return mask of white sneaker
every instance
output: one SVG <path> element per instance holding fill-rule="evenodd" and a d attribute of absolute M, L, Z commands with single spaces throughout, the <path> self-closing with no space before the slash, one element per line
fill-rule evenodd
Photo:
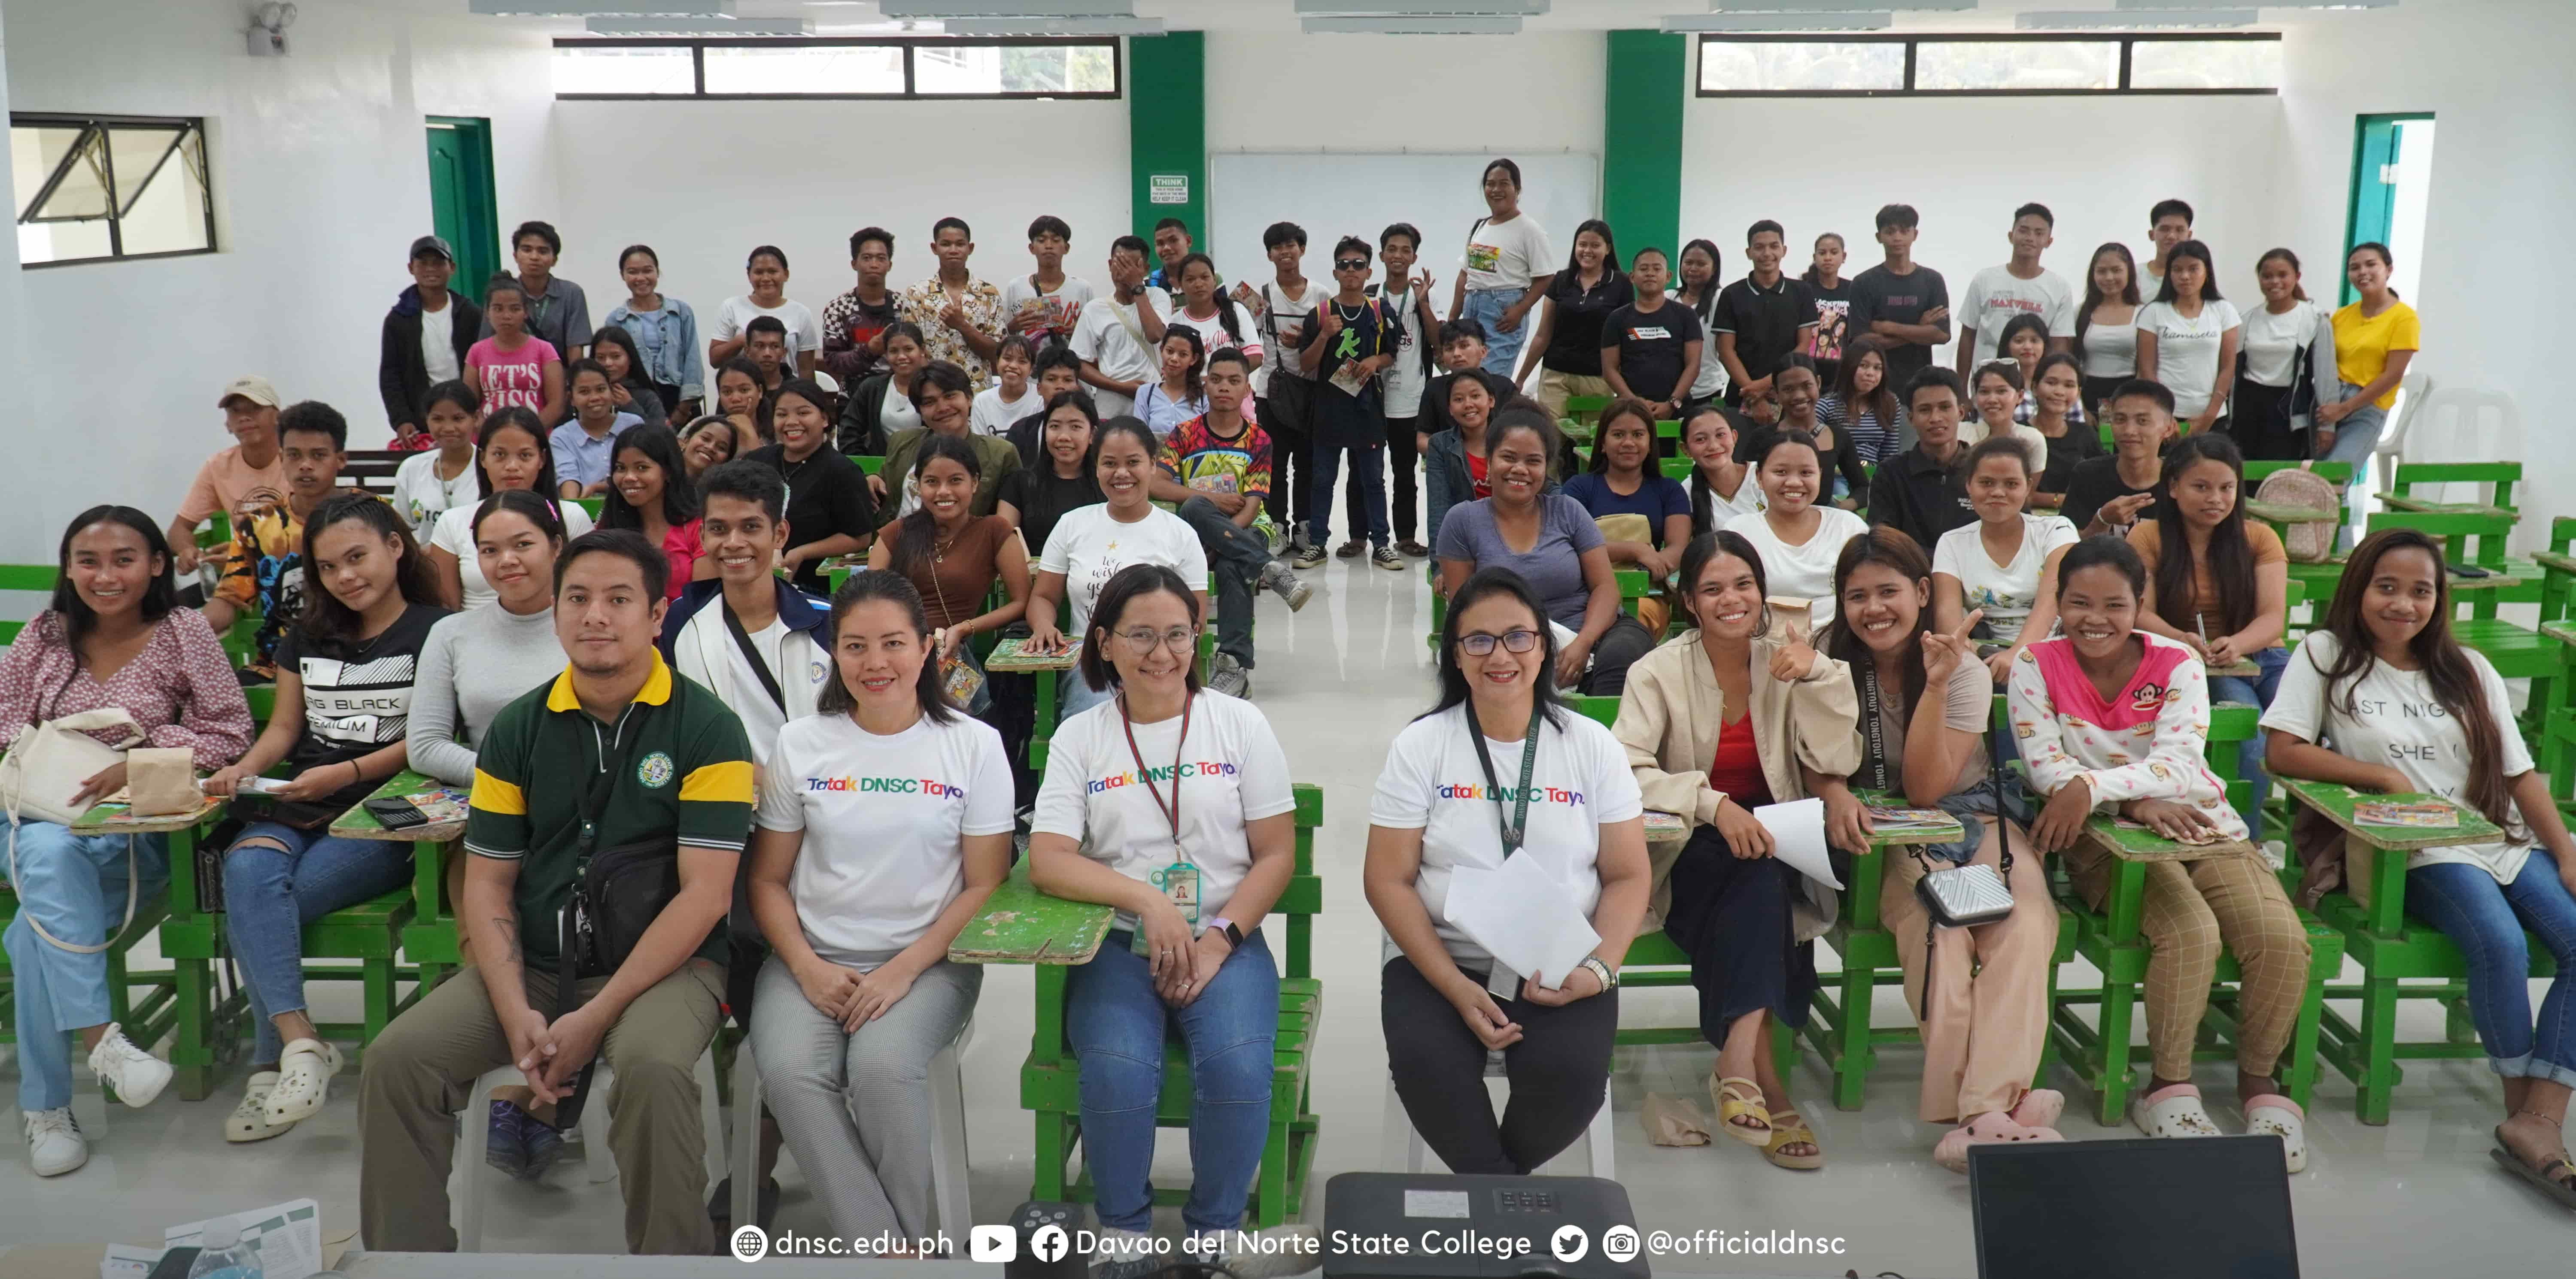
<path fill-rule="evenodd" d="M 1289 1224 L 1253 1231 L 1228 1230 L 1203 1232 L 1196 1237 L 1200 1247 L 1191 1256 L 1218 1264 L 1238 1279 L 1281 1279 L 1319 1269 L 1323 1259 L 1317 1228 L 1310 1225 Z"/>
<path fill-rule="evenodd" d="M 135 1046 L 115 1023 L 111 1023 L 87 1059 L 88 1065 L 100 1082 L 114 1091 L 119 1100 L 130 1107 L 140 1108 L 151 1103 L 172 1080 L 175 1072 L 169 1064 Z"/>
<path fill-rule="evenodd" d="M 294 1124 L 273 1124 L 266 1119 L 268 1102 L 281 1076 L 279 1071 L 263 1071 L 250 1075 L 244 1098 L 229 1115 L 225 1125 L 225 1139 L 233 1144 L 264 1140 L 289 1130 Z"/>
<path fill-rule="evenodd" d="M 1090 1261 L 1091 1267 L 1100 1267 L 1152 1256 L 1153 1237 L 1151 1233 L 1104 1226 L 1096 1234 L 1096 1250 Z"/>
<path fill-rule="evenodd" d="M 299 1039 L 286 1045 L 280 1057 L 280 1077 L 269 1093 L 265 1109 L 267 1123 L 279 1126 L 291 1125 L 318 1112 L 326 1101 L 329 1082 L 341 1069 L 342 1059 L 337 1047 L 311 1039 Z"/>
<path fill-rule="evenodd" d="M 33 1171 L 39 1176 L 48 1177 L 69 1173 L 84 1165 L 88 1154 L 87 1147 L 70 1107 L 24 1113 L 23 1122 Z"/>
<path fill-rule="evenodd" d="M 1236 659 L 1224 653 L 1217 653 L 1206 686 L 1212 691 L 1238 698 L 1248 697 L 1249 675 Z"/>
<path fill-rule="evenodd" d="M 1293 612 L 1302 608 L 1311 595 L 1311 587 L 1291 570 L 1284 561 L 1275 558 L 1261 570 L 1259 585 L 1278 593 Z"/>

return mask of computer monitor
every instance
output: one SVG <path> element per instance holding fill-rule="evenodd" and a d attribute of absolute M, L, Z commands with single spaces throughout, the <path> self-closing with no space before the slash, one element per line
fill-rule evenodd
<path fill-rule="evenodd" d="M 2273 1136 L 2191 1139 L 2142 1139 L 1974 1146 L 1970 1156 L 1971 1199 L 1980 1279 L 2177 1279 L 2296 1279 L 2299 1272 L 2283 1145 Z"/>

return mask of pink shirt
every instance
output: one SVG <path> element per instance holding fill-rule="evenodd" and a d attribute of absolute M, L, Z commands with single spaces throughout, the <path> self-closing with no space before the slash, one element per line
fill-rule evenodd
<path fill-rule="evenodd" d="M 691 520 L 685 524 L 669 527 L 661 545 L 671 568 L 665 597 L 675 601 L 691 581 L 694 565 L 703 553 L 700 520 Z"/>
<path fill-rule="evenodd" d="M 467 353 L 466 365 L 478 371 L 486 412 L 503 407 L 520 407 L 535 411 L 544 408 L 543 374 L 545 365 L 561 363 L 555 348 L 543 339 L 527 337 L 516 350 L 503 351 L 497 344 L 498 338 L 485 338 L 474 343 Z"/>
<path fill-rule="evenodd" d="M 2230 839 L 2245 839 L 2248 831 L 2202 754 L 2212 718 L 2205 668 L 2184 646 L 2142 630 L 2133 633 L 2144 645 L 2143 658 L 2128 684 L 2105 700 L 2082 670 L 2069 641 L 2062 637 L 2031 644 L 2011 666 L 2008 705 L 2022 755 L 2037 792 L 2050 793 L 2079 776 L 2088 780 L 2097 811 L 2110 811 L 2119 801 L 2153 798 L 2194 805 Z"/>
<path fill-rule="evenodd" d="M 248 750 L 254 726 L 238 680 L 212 629 L 198 611 L 180 607 L 161 620 L 139 654 L 102 683 L 77 666 L 61 615 L 49 609 L 30 622 L 0 657 L 0 736 L 12 740 L 32 724 L 99 707 L 116 706 L 126 709 L 146 735 L 146 746 L 191 749 L 196 767 L 211 771 L 231 765 Z M 91 734 L 111 747 L 123 741 L 118 732 Z"/>

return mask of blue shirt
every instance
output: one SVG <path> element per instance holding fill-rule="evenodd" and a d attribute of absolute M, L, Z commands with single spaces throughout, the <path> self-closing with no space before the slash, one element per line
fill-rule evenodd
<path fill-rule="evenodd" d="M 1662 550 L 1667 517 L 1691 515 L 1691 504 L 1687 491 L 1681 483 L 1659 474 L 1646 476 L 1635 493 L 1622 496 L 1613 490 L 1604 474 L 1585 472 L 1565 481 L 1563 494 L 1578 501 L 1595 518 L 1619 514 L 1634 514 L 1646 517 L 1651 531 L 1651 545 Z"/>
<path fill-rule="evenodd" d="M 575 418 L 555 427 L 548 438 L 557 482 L 576 482 L 585 487 L 606 482 L 610 473 L 616 438 L 626 430 L 641 423 L 639 415 L 621 412 L 614 418 L 609 432 L 604 438 L 592 439 Z"/>
<path fill-rule="evenodd" d="M 636 311 L 623 303 L 608 313 L 607 322 L 623 328 L 633 337 L 647 367 L 636 371 L 654 383 L 679 386 L 682 399 L 704 399 L 704 374 L 698 330 L 692 309 L 683 301 L 665 296 L 658 311 Z"/>

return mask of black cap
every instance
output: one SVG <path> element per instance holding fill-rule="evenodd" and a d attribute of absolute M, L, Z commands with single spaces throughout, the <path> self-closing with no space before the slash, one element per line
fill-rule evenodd
<path fill-rule="evenodd" d="M 443 238 L 433 234 L 421 236 L 412 242 L 409 254 L 409 260 L 415 260 L 427 254 L 434 254 L 453 264 L 456 260 L 451 247 Z"/>

